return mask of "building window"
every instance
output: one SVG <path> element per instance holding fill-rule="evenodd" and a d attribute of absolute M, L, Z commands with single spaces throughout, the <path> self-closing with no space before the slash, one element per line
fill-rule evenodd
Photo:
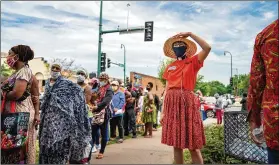
<path fill-rule="evenodd" d="M 158 91 L 158 86 L 156 84 L 156 91 Z"/>

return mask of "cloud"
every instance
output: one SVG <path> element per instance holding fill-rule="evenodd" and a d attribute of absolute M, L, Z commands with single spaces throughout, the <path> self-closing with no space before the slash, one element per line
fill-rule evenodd
<path fill-rule="evenodd" d="M 183 1 L 174 2 L 170 1 L 135 1 L 131 2 L 125 1 L 103 1 L 103 30 L 114 30 L 118 28 L 127 28 L 128 3 L 130 4 L 129 11 L 129 27 L 133 27 L 144 26 L 144 21 L 154 21 L 154 41 L 150 42 L 144 42 L 144 33 L 120 35 L 116 33 L 108 34 L 103 35 L 102 51 L 107 52 L 107 58 L 111 58 L 113 62 L 123 63 L 123 57 L 124 51 L 119 45 L 124 44 L 126 48 L 127 64 L 127 76 L 130 71 L 134 71 L 156 76 L 160 61 L 165 58 L 163 54 L 163 45 L 165 40 L 169 37 L 179 32 L 186 31 L 191 31 L 204 39 L 212 46 L 212 50 L 200 73 L 204 75 L 206 80 L 219 80 L 224 83 L 228 84 L 230 75 L 230 56 L 224 56 L 224 50 L 230 51 L 233 56 L 233 67 L 238 69 L 240 73 L 248 73 L 250 69 L 250 65 L 253 52 L 253 47 L 255 36 L 265 27 L 273 21 L 278 13 L 277 8 L 278 2 L 265 1 L 265 3 L 257 2 L 241 2 Z M 71 1 L 6 1 L 1 3 L 1 50 L 7 52 L 12 45 L 21 44 L 29 44 L 34 50 L 37 57 L 41 56 L 49 60 L 56 57 L 75 59 L 77 64 L 79 64 L 90 72 L 96 71 L 97 65 L 98 36 L 99 22 L 99 8 L 100 2 L 96 1 L 81 1 L 77 2 Z M 107 71 L 111 76 L 120 78 L 123 77 L 123 68 L 113 65 Z M 197 50 L 202 50 L 199 46 Z"/>

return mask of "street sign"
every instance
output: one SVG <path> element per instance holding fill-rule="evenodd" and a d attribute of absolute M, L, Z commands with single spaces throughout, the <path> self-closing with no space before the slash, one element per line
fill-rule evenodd
<path fill-rule="evenodd" d="M 152 21 L 148 21 L 150 22 L 145 22 L 145 28 L 144 41 L 153 41 L 153 30 L 154 22 Z"/>

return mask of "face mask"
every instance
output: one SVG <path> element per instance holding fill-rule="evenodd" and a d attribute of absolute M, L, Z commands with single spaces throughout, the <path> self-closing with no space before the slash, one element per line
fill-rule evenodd
<path fill-rule="evenodd" d="M 18 61 L 14 59 L 15 56 L 11 57 L 7 57 L 7 63 L 10 68 L 14 68 L 15 64 L 15 63 Z"/>
<path fill-rule="evenodd" d="M 51 71 L 50 76 L 51 74 L 51 78 L 55 80 L 61 75 L 60 72 L 57 72 Z"/>
<path fill-rule="evenodd" d="M 112 86 L 112 89 L 114 92 L 118 90 L 118 87 L 116 86 Z"/>
<path fill-rule="evenodd" d="M 78 75 L 77 80 L 78 83 L 84 82 L 85 81 L 85 77 L 81 75 Z"/>
<path fill-rule="evenodd" d="M 98 88 L 95 88 L 91 90 L 93 94 L 94 93 L 97 93 L 98 92 Z"/>
<path fill-rule="evenodd" d="M 180 47 L 173 47 L 173 50 L 174 52 L 177 57 L 183 57 L 185 54 L 186 50 L 186 46 L 182 46 Z"/>
<path fill-rule="evenodd" d="M 106 82 L 102 81 L 101 80 L 100 85 L 102 87 L 106 85 Z"/>

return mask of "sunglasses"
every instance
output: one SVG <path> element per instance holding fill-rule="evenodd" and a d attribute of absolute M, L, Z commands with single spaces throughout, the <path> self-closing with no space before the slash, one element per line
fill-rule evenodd
<path fill-rule="evenodd" d="M 81 72 L 76 74 L 79 75 L 85 76 L 85 74 Z"/>
<path fill-rule="evenodd" d="M 51 70 L 60 70 L 60 68 L 55 66 L 53 66 L 52 65 Z"/>

